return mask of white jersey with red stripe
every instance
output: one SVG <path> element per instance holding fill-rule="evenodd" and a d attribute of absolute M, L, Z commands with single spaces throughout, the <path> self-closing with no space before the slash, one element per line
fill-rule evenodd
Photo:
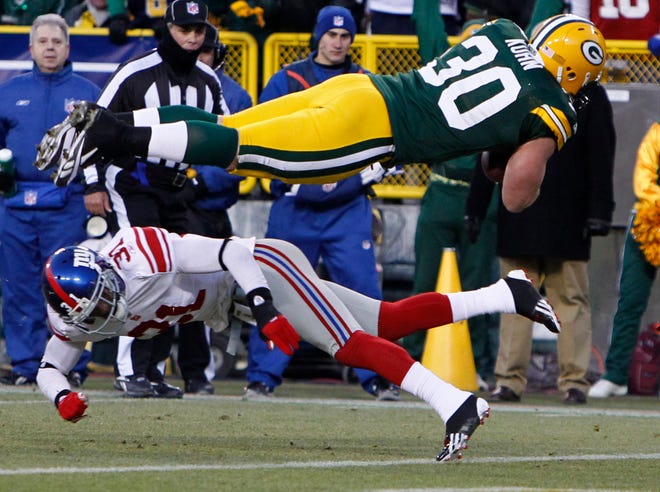
<path fill-rule="evenodd" d="M 224 241 L 195 235 L 178 235 L 153 227 L 122 229 L 99 253 L 108 259 L 125 284 L 129 316 L 125 323 L 117 323 L 116 335 L 124 335 L 140 338 L 150 338 L 176 324 L 199 320 L 204 320 L 216 330 L 224 329 L 228 323 L 228 313 L 235 284 L 233 276 L 219 265 L 218 254 Z M 53 332 L 61 338 L 73 341 L 93 341 L 106 338 L 102 335 L 89 335 L 64 323 L 54 311 L 49 309 L 49 319 Z M 253 252 L 254 239 L 231 238 L 244 244 Z"/>
<path fill-rule="evenodd" d="M 154 227 L 134 227 L 121 230 L 99 253 L 108 260 L 125 284 L 125 294 L 129 314 L 126 321 L 113 326 L 115 335 L 149 338 L 176 324 L 202 320 L 217 331 L 226 328 L 233 295 L 237 281 L 244 288 L 254 280 L 247 280 L 242 276 L 252 259 L 259 274 L 271 290 L 275 307 L 286 316 L 302 338 L 333 355 L 357 329 L 377 334 L 378 309 L 380 302 L 319 278 L 300 250 L 288 242 L 273 239 L 231 238 L 232 242 L 240 244 L 245 256 L 227 255 L 228 246 L 222 258 L 228 271 L 223 270 L 219 258 L 225 240 L 204 237 L 191 234 L 179 235 Z M 73 342 L 98 341 L 109 335 L 84 333 L 74 326 L 65 324 L 56 312 L 49 308 L 49 320 L 53 331 L 60 339 Z"/>
<path fill-rule="evenodd" d="M 287 317 L 302 339 L 333 355 L 341 348 L 355 331 L 363 330 L 373 335 L 378 335 L 378 321 L 381 301 L 367 297 L 337 284 L 319 279 L 310 263 L 299 249 L 289 242 L 273 239 L 249 239 L 233 238 L 223 252 L 222 261 L 232 274 L 222 270 L 218 259 L 224 240 L 191 235 L 180 236 L 155 228 L 133 228 L 120 231 L 99 253 L 110 260 L 125 283 L 129 317 L 125 325 L 117 325 L 116 334 L 147 337 L 155 335 L 163 328 L 182 321 L 202 320 L 216 329 L 226 324 L 235 284 L 239 284 L 246 292 L 264 280 L 271 290 L 275 307 Z M 40 388 L 52 402 L 63 389 L 71 389 L 65 375 L 73 368 L 87 341 L 96 341 L 108 336 L 84 333 L 74 326 L 66 325 L 54 310 L 49 309 L 49 320 L 56 336 L 51 338 L 46 348 L 38 378 Z M 236 247 L 234 253 L 228 254 L 233 242 L 246 247 Z M 259 274 L 244 275 L 254 265 Z M 249 265 L 252 258 L 257 263 Z"/>
<path fill-rule="evenodd" d="M 249 267 L 248 262 L 253 259 L 272 293 L 275 307 L 287 317 L 301 337 L 333 355 L 346 341 L 354 331 L 363 329 L 376 335 L 379 302 L 319 278 L 300 250 L 288 242 L 272 239 L 255 239 L 234 238 L 230 240 L 242 245 L 247 257 L 235 257 L 226 267 L 235 274 L 223 271 L 218 259 L 224 240 L 204 237 L 190 234 L 181 236 L 155 227 L 135 227 L 121 230 L 99 253 L 110 262 L 125 284 L 125 293 L 129 314 L 126 323 L 116 325 L 115 334 L 148 338 L 175 324 L 202 320 L 217 330 L 228 326 L 228 315 L 236 283 L 236 277 Z M 65 324 L 55 311 L 49 310 L 49 317 L 54 333 L 62 340 L 74 342 L 96 341 L 108 337 L 105 335 L 84 333 L 74 326 Z"/>

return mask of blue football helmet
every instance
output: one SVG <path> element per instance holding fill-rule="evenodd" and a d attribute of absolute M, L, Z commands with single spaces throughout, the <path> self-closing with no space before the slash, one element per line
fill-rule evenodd
<path fill-rule="evenodd" d="M 104 335 L 116 335 L 120 326 L 125 322 L 128 316 L 127 303 L 125 297 L 125 284 L 107 260 L 91 249 L 81 246 L 70 246 L 57 250 L 47 261 L 43 270 L 42 290 L 47 303 L 57 312 L 65 323 L 73 326 L 86 333 L 96 333 Z"/>

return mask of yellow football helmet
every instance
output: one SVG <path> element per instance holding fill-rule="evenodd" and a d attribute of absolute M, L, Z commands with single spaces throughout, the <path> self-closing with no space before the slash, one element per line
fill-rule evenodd
<path fill-rule="evenodd" d="M 600 79 L 606 56 L 605 41 L 603 36 L 593 23 L 586 19 L 572 14 L 561 14 L 549 18 L 537 27 L 530 41 L 531 46 L 537 50 L 543 60 L 546 69 L 549 70 L 567 93 L 574 95 L 586 84 Z"/>

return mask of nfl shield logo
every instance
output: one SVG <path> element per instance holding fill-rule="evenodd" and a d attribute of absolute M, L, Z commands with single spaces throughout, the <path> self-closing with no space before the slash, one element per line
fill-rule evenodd
<path fill-rule="evenodd" d="M 66 98 L 64 102 L 64 109 L 67 114 L 71 113 L 72 110 L 76 101 L 76 99 L 72 99 Z"/>
<path fill-rule="evenodd" d="M 344 17 L 340 15 L 337 15 L 333 17 L 333 26 L 338 28 L 343 26 L 344 24 Z"/>
<path fill-rule="evenodd" d="M 199 14 L 199 4 L 195 2 L 187 2 L 186 4 L 187 12 L 192 15 L 196 15 Z"/>
<path fill-rule="evenodd" d="M 32 206 L 36 204 L 37 202 L 38 192 L 34 190 L 26 190 L 24 194 L 24 204 L 27 205 Z"/>

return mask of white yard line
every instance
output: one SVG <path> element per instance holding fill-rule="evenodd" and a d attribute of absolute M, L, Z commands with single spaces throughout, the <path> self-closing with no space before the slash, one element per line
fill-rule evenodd
<path fill-rule="evenodd" d="M 660 419 L 660 410 L 617 409 L 595 408 L 589 405 L 580 407 L 570 406 L 539 406 L 523 404 L 508 404 L 496 403 L 491 405 L 491 413 L 532 413 L 542 416 L 562 415 L 581 416 L 598 416 Z M 322 398 L 291 398 L 278 396 L 256 401 L 245 402 L 245 404 L 293 404 L 356 408 L 385 409 L 411 409 L 430 410 L 429 406 L 421 401 L 384 402 L 373 400 Z M 0 405 L 13 404 L 52 404 L 32 389 L 22 388 L 0 388 Z M 157 402 L 163 400 L 131 399 L 122 398 L 118 391 L 99 390 L 83 391 L 89 396 L 92 401 L 97 398 L 105 403 L 111 402 L 120 403 L 153 401 Z M 242 396 L 212 395 L 195 395 L 186 397 L 182 400 L 188 402 L 201 401 L 242 401 Z M 38 398 L 34 400 L 9 399 L 6 395 L 33 394 Z"/>
<path fill-rule="evenodd" d="M 180 464 L 149 466 L 101 467 L 68 467 L 44 468 L 0 469 L 0 476 L 17 475 L 71 474 L 87 473 L 92 474 L 138 472 L 171 472 L 204 470 L 219 471 L 243 470 L 301 469 L 370 467 L 424 465 L 441 466 L 448 466 L 444 464 L 440 464 L 431 459 L 411 459 L 407 460 L 373 461 L 318 461 L 302 462 L 230 464 L 200 465 L 194 464 L 184 465 Z M 649 454 L 621 454 L 615 455 L 605 454 L 591 455 L 539 456 L 467 458 L 461 461 L 461 465 L 492 463 L 521 463 L 571 461 L 592 461 L 649 460 L 655 460 L 660 459 L 660 452 Z"/>

